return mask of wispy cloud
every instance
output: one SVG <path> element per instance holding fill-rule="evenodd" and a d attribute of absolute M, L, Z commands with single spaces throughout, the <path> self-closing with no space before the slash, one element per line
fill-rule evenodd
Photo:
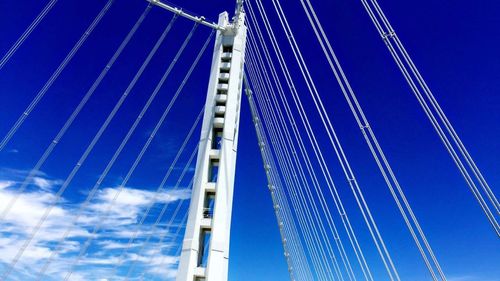
<path fill-rule="evenodd" d="M 128 254 L 123 257 L 124 266 L 132 261 L 137 261 L 137 272 L 145 272 L 152 276 L 171 277 L 175 276 L 178 259 L 175 254 L 179 242 L 171 240 L 178 227 L 184 227 L 177 222 L 167 229 L 164 223 L 154 230 L 151 228 L 154 219 L 148 219 L 141 227 L 137 223 L 151 200 L 156 199 L 157 204 L 173 203 L 172 207 L 190 198 L 190 192 L 187 188 L 155 194 L 151 191 L 132 188 L 123 188 L 113 204 L 118 188 L 109 187 L 99 191 L 94 201 L 86 208 L 76 224 L 75 216 L 82 203 L 72 204 L 64 199 L 54 207 L 46 221 L 20 260 L 12 276 L 16 280 L 33 280 L 38 271 L 55 249 L 63 234 L 70 226 L 72 230 L 67 238 L 60 245 L 60 250 L 50 267 L 44 280 L 60 280 L 65 275 L 74 259 L 78 254 L 82 245 L 90 235 L 95 225 L 101 225 L 102 229 L 96 233 L 94 242 L 73 273 L 71 280 L 107 280 L 102 277 L 111 276 L 121 254 L 125 248 L 129 248 Z M 21 194 L 16 193 L 16 188 L 19 184 L 23 173 L 13 171 L 11 179 L 6 179 L 6 173 L 4 169 L 0 181 L 0 202 L 9 202 L 16 196 L 17 200 L 4 220 L 0 221 L 0 273 L 10 263 L 45 211 L 56 200 L 54 192 L 60 184 L 59 180 L 50 179 L 39 173 L 33 182 L 37 188 Z M 159 236 L 166 236 L 165 242 L 160 245 L 156 243 L 148 243 L 139 256 L 136 250 L 143 247 L 143 243 L 150 234 L 154 238 L 150 241 L 157 242 Z M 117 271 L 118 275 L 127 273 L 127 268 L 123 267 Z M 129 246 L 128 239 L 133 236 L 138 237 Z M 1 204 L 0 213 L 4 210 L 6 204 Z M 106 210 L 111 211 L 103 216 Z M 172 214 L 167 212 L 166 218 Z M 157 207 L 154 214 L 158 213 Z"/>
<path fill-rule="evenodd" d="M 14 183 L 13 181 L 0 181 L 0 189 L 8 188 L 9 187 L 15 184 Z"/>
<path fill-rule="evenodd" d="M 0 168 L 0 189 L 11 187 L 16 187 L 19 185 L 23 184 L 28 175 L 31 172 L 27 170 L 12 169 L 8 168 Z M 44 173 L 40 171 L 35 171 L 33 174 L 31 179 L 28 183 L 29 190 L 36 189 L 40 189 L 47 190 L 61 185 L 63 180 L 51 179 Z M 3 187 L 2 184 L 9 184 Z"/>

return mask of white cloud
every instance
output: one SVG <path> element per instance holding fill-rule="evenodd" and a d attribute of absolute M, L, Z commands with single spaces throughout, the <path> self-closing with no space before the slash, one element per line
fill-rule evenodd
<path fill-rule="evenodd" d="M 145 272 L 154 276 L 171 277 L 175 276 L 178 259 L 175 255 L 178 243 L 170 240 L 179 225 L 178 221 L 167 230 L 163 222 L 153 231 L 151 227 L 154 219 L 148 220 L 141 227 L 137 223 L 152 200 L 156 199 L 158 203 L 176 205 L 191 197 L 189 189 L 170 190 L 155 195 L 155 191 L 150 191 L 126 187 L 122 189 L 114 204 L 112 202 L 118 192 L 118 188 L 105 188 L 99 191 L 95 199 L 83 212 L 77 223 L 75 223 L 75 216 L 82 203 L 71 203 L 63 198 L 52 210 L 30 245 L 26 250 L 16 267 L 16 271 L 11 276 L 16 280 L 28 280 L 35 279 L 38 270 L 42 267 L 49 256 L 55 253 L 55 247 L 69 226 L 73 229 L 60 245 L 60 250 L 47 271 L 45 280 L 59 280 L 63 278 L 72 262 L 91 233 L 96 224 L 101 225 L 102 229 L 96 233 L 95 240 L 72 275 L 71 280 L 108 280 L 104 277 L 112 276 L 114 267 L 117 263 L 124 249 L 129 247 L 128 254 L 123 257 L 124 265 L 136 260 L 136 272 Z M 56 199 L 54 193 L 61 181 L 50 179 L 40 172 L 34 179 L 34 183 L 39 189 L 21 194 L 14 191 L 24 173 L 16 171 L 12 180 L 0 180 L 0 202 L 15 202 L 6 217 L 0 223 L 0 272 L 3 265 L 10 263 L 47 209 Z M 141 255 L 136 254 L 149 235 L 154 235 L 151 241 L 156 242 L 163 234 L 166 238 L 163 244 L 148 243 Z M 8 203 L 0 205 L 0 213 L 4 210 Z M 133 236 L 138 237 L 129 245 L 128 240 Z M 158 209 L 152 208 L 153 214 L 158 215 Z M 107 210 L 111 210 L 106 217 L 102 215 Z M 0 179 L 5 177 L 4 169 Z M 172 214 L 167 211 L 166 218 Z"/>
<path fill-rule="evenodd" d="M 7 188 L 13 185 L 15 183 L 12 181 L 0 181 L 0 190 L 3 189 Z"/>
<path fill-rule="evenodd" d="M 62 184 L 62 181 L 58 180 L 49 180 L 49 179 L 37 176 L 34 176 L 32 180 L 34 185 L 38 187 L 43 190 L 47 190 L 59 185 Z"/>
<path fill-rule="evenodd" d="M 14 169 L 4 168 L 0 168 L 0 189 L 2 189 L 10 187 L 19 186 L 23 183 L 30 173 L 32 178 L 27 187 L 39 189 L 46 190 L 56 187 L 62 184 L 62 180 L 57 180 L 51 179 L 44 173 L 40 171 L 34 171 Z"/>

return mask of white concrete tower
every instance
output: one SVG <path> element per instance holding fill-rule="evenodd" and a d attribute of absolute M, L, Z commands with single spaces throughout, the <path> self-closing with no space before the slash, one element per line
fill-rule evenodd
<path fill-rule="evenodd" d="M 192 197 L 177 277 L 176 281 L 226 281 L 228 277 L 229 245 L 235 168 L 237 149 L 244 60 L 246 37 L 245 16 L 241 8 L 241 1 L 239 1 L 235 18 L 231 24 L 227 11 L 219 15 L 218 25 L 225 29 L 218 31 L 216 39 L 204 113 L 204 118 L 199 147 Z"/>

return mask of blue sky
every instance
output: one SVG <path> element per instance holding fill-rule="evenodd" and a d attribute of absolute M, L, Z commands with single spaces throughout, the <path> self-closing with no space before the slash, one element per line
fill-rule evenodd
<path fill-rule="evenodd" d="M 500 280 L 500 249 L 498 240 L 404 81 L 358 0 L 312 1 L 369 119 L 419 218 L 449 280 Z M 380 3 L 493 189 L 499 185 L 500 129 L 499 24 L 498 1 L 485 0 L 480 3 L 435 1 L 401 1 L 385 0 Z M 118 0 L 9 144 L 0 154 L 0 189 L 3 203 L 13 196 L 20 184 L 99 73 L 146 6 L 146 2 Z M 171 18 L 169 13 L 155 7 L 36 178 L 2 225 L 0 244 L 3 264 L 11 259 L 20 243 L 61 184 Z M 128 224 L 138 220 L 173 159 L 203 104 L 210 65 L 211 44 L 207 50 L 151 146 L 114 206 L 114 210 L 73 277 L 91 281 L 109 277 L 112 263 L 127 242 Z M 316 82 L 389 247 L 403 280 L 430 280 L 404 225 L 320 51 L 297 1 L 288 1 L 285 10 L 293 18 L 292 27 L 310 65 Z M 231 239 L 230 280 L 287 280 L 288 276 L 270 196 L 268 192 L 247 101 L 243 100 Z M 0 135 L 5 134 L 104 4 L 104 1 L 67 1 L 60 1 L 0 73 Z M 190 21 L 179 19 L 106 132 L 73 181 L 27 255 L 21 261 L 13 277 L 22 280 L 29 279 L 53 248 L 54 239 L 69 223 L 153 89 L 192 26 Z M 109 204 L 132 163 L 210 32 L 208 28 L 200 27 L 149 111 L 105 180 L 99 193 L 75 228 L 74 234 L 63 246 L 65 252 L 56 259 L 49 271 L 54 279 L 67 271 L 67 264 L 76 251 L 75 244 L 86 238 L 97 217 Z M 0 1 L 0 24 L 1 28 L 0 54 L 4 54 L 46 3 Z M 144 250 L 154 261 L 139 260 L 137 270 L 146 272 L 151 279 L 175 274 L 175 230 L 181 221 L 181 216 L 166 230 L 167 218 L 153 236 L 167 235 L 161 255 L 152 243 Z M 318 138 L 325 146 L 325 151 L 348 210 L 373 263 L 375 275 L 385 279 L 350 192 L 341 175 L 324 133 L 318 127 Z M 223 10 L 233 11 L 234 1 L 193 1 L 174 2 L 189 10 L 213 20 Z M 193 172 L 190 168 L 176 191 L 165 191 L 161 197 L 162 203 L 171 203 L 166 213 L 171 215 L 177 203 L 187 204 L 189 179 Z M 167 182 L 167 190 L 173 188 L 195 146 L 196 132 Z M 139 241 L 144 241 L 151 232 L 150 227 L 162 206 L 156 204 L 144 227 L 138 229 Z M 281 31 L 270 1 L 264 1 L 276 29 Z M 280 33 L 283 51 L 293 66 L 293 59 L 284 36 Z M 304 84 L 294 65 L 297 84 L 303 90 Z M 310 100 L 311 118 L 317 121 Z M 126 266 L 118 270 L 126 274 Z M 128 262 L 136 257 L 127 255 Z"/>

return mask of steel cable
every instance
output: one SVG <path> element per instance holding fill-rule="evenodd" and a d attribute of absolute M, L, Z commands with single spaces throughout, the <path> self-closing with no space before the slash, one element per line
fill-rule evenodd
<path fill-rule="evenodd" d="M 33 169 L 29 173 L 22 183 L 15 196 L 8 202 L 0 215 L 0 221 L 4 219 L 19 197 L 24 191 L 39 171 L 52 152 L 65 134 L 83 108 L 86 104 L 109 71 L 124 49 L 128 44 L 141 24 L 149 13 L 152 6 L 148 5 L 120 45 L 99 75 L 65 123 L 39 159 Z"/>
<path fill-rule="evenodd" d="M 100 229 L 103 224 L 103 219 L 96 225 L 95 225 L 92 231 L 92 235 L 89 236 L 85 242 L 78 255 L 74 260 L 70 267 L 70 269 L 65 278 L 66 281 L 70 278 L 74 270 L 74 268 L 90 246 L 95 237 L 95 235 Z M 169 169 L 165 178 L 169 178 L 168 177 L 175 166 L 191 137 L 199 121 L 199 118 L 197 118 L 190 130 L 187 136 L 184 140 Z M 134 168 L 135 164 L 143 157 L 139 154 L 131 169 L 129 171 L 129 177 L 127 177 L 123 180 L 114 196 L 110 202 L 107 209 L 102 213 L 108 214 L 116 201 L 119 195 L 123 190 L 126 183 L 130 177 L 131 172 Z"/>
<path fill-rule="evenodd" d="M 183 81 L 177 90 L 174 96 L 174 100 L 182 90 L 186 82 L 189 78 L 192 72 L 197 65 L 208 45 L 211 40 L 213 35 L 215 31 L 213 29 L 210 34 L 189 70 L 185 77 Z M 145 213 L 143 216 L 139 225 L 141 225 L 147 217 L 152 207 L 153 207 L 155 198 L 153 198 L 149 204 Z M 116 266 L 115 270 L 120 266 L 123 261 L 122 259 L 127 251 L 127 246 L 120 256 L 119 261 Z M 132 237 L 127 241 L 129 246 L 135 238 L 136 234 L 138 230 L 137 228 Z M 162 190 L 166 180 L 166 177 L 158 189 Z M 198 121 L 202 115 L 203 110 L 198 117 Z M 169 107 L 171 108 L 172 103 Z M 159 192 L 157 191 L 156 195 Z"/>
<path fill-rule="evenodd" d="M 324 265 L 324 267 L 318 267 L 318 272 L 320 272 L 324 279 L 335 279 L 332 274 L 333 273 L 321 243 L 320 235 L 318 232 L 316 227 L 311 224 L 315 221 L 306 203 L 310 201 L 305 200 L 304 194 L 300 188 L 301 184 L 297 174 L 292 167 L 290 157 L 281 149 L 281 142 L 276 131 L 267 111 L 267 107 L 262 107 L 263 109 L 265 124 L 269 125 L 268 131 L 270 134 L 273 146 L 277 148 L 277 158 L 286 179 L 287 185 L 290 189 L 292 202 L 294 202 L 295 210 L 299 212 L 297 213 L 302 219 L 304 227 L 302 228 L 306 235 L 308 235 L 312 245 L 317 245 L 312 248 L 318 262 L 319 263 Z M 254 77 L 253 81 L 257 81 L 256 94 L 257 100 L 261 104 L 265 104 L 266 102 L 262 101 L 263 93 L 263 86 L 258 84 L 260 80 Z M 252 69 L 252 61 L 249 62 L 250 69 Z M 250 51 L 249 56 L 250 60 L 253 57 Z M 337 276 L 340 280 L 340 274 L 337 270 Z M 329 278 L 325 277 L 330 274 Z M 327 241 L 325 238 L 323 241 Z"/>
<path fill-rule="evenodd" d="M 266 147 L 264 145 L 264 137 L 260 129 L 259 122 L 258 114 L 255 103 L 253 99 L 248 79 L 244 75 L 244 80 L 246 93 L 248 101 L 250 106 L 252 117 L 256 131 L 258 141 L 264 168 L 269 165 L 265 151 Z M 294 274 L 292 262 L 289 253 L 285 231 L 281 225 L 282 223 L 282 217 L 279 212 L 279 208 L 273 207 L 278 223 L 280 233 L 290 276 L 291 280 L 294 281 L 296 274 Z M 269 188 L 273 205 L 277 205 L 277 201 L 275 188 L 273 182 L 269 169 L 265 169 Z M 301 263 L 298 267 L 299 273 L 303 265 Z M 301 275 L 304 276 L 302 280 L 306 279 L 305 275 Z"/>
<path fill-rule="evenodd" d="M 284 132 L 276 134 L 279 136 L 284 136 L 286 138 L 280 137 L 282 144 L 287 146 L 290 149 L 284 148 L 284 151 L 290 151 L 295 164 L 298 168 L 299 176 L 305 181 L 306 176 L 305 176 L 302 165 L 300 162 L 289 132 L 285 125 L 286 123 L 279 107 L 278 106 L 274 109 L 269 107 L 267 110 L 271 117 L 271 120 L 277 120 L 280 122 L 274 122 L 278 132 Z M 352 268 L 348 259 L 344 254 L 345 253 L 343 245 L 334 222 L 331 220 L 331 214 L 328 207 L 325 202 L 323 194 L 317 183 L 317 178 L 315 178 L 315 174 L 310 174 L 313 181 L 313 185 L 317 193 L 321 208 L 327 216 L 327 222 L 330 230 L 333 234 L 334 239 L 350 280 L 355 279 L 355 278 L 352 274 Z M 319 212 L 316 206 L 316 201 L 313 197 L 309 184 L 306 184 L 305 192 L 306 196 L 313 206 L 312 210 L 315 218 L 322 225 L 320 217 Z M 271 100 L 269 97 L 275 98 L 274 90 L 271 87 L 269 79 L 267 79 L 268 75 L 263 73 L 259 79 L 267 81 L 268 89 L 267 102 L 263 106 L 271 106 L 275 100 Z M 330 239 L 326 238 L 326 232 L 323 226 L 319 228 L 322 237 L 327 241 L 328 251 L 333 259 L 336 259 L 330 244 Z M 337 262 L 335 261 L 340 281 L 343 279 L 340 269 Z M 264 65 L 264 61 L 260 60 L 256 62 L 260 65 Z M 260 54 L 257 52 L 253 52 L 259 55 L 254 56 L 258 58 Z M 262 66 L 259 70 L 266 71 Z M 274 116 L 277 111 L 278 117 Z"/>
<path fill-rule="evenodd" d="M 130 178 L 132 174 L 142 158 L 152 141 L 154 137 L 157 133 L 164 121 L 171 109 L 176 100 L 200 59 L 212 37 L 214 31 L 212 30 L 204 45 L 198 55 L 193 64 L 186 75 L 173 97 L 171 101 L 163 113 L 163 114 L 150 135 L 147 141 L 143 147 L 135 161 L 120 186 L 120 190 L 123 188 Z M 197 23 L 193 26 L 196 27 Z M 193 33 L 194 29 L 193 27 L 192 31 Z"/>
<path fill-rule="evenodd" d="M 332 217 L 329 213 L 328 208 L 325 201 L 313 168 L 304 146 L 303 142 L 287 103 L 284 97 L 285 95 L 271 63 L 271 59 L 261 36 L 259 36 L 261 41 L 260 45 L 265 52 L 266 56 L 266 60 L 271 71 L 274 81 L 274 85 L 277 85 L 278 91 L 283 104 L 296 139 L 299 145 L 302 157 L 305 159 L 308 172 L 314 180 L 316 190 L 320 195 L 322 206 L 326 211 L 329 220 L 329 224 L 333 223 Z M 332 196 L 347 233 L 350 241 L 359 263 L 360 263 L 365 279 L 372 278 L 371 274 L 363 254 L 353 230 L 350 224 L 347 214 L 344 209 L 342 202 L 336 190 L 336 188 L 332 181 L 331 184 L 325 172 L 326 166 L 324 167 L 318 156 L 316 147 L 314 145 L 311 140 L 315 153 Z M 349 278 L 355 278 L 351 267 L 346 255 L 344 248 L 341 243 L 339 252 L 340 251 L 343 259 L 346 258 L 348 267 L 347 272 L 352 276 Z M 269 74 L 262 75 L 268 80 Z M 276 106 L 277 112 L 281 111 L 280 107 Z M 259 59 L 261 64 L 264 65 L 263 59 Z M 274 97 L 274 103 L 276 104 L 279 102 Z M 338 237 L 337 231 L 335 229 L 334 233 Z M 281 124 L 286 122 L 282 119 Z M 271 83 L 269 80 L 268 82 L 269 86 Z M 265 68 L 261 68 L 265 71 Z M 368 277 L 366 272 L 368 272 Z"/>
<path fill-rule="evenodd" d="M 59 1 L 57 0 L 50 0 L 43 9 L 31 23 L 23 33 L 16 41 L 2 58 L 0 61 L 0 71 L 4 66 L 11 58 L 20 47 L 31 34 L 38 25 L 52 9 L 54 5 Z"/>
<path fill-rule="evenodd" d="M 319 163 L 333 199 L 343 223 L 356 256 L 361 266 L 365 279 L 372 279 L 370 271 L 351 225 L 339 195 L 326 167 L 321 151 L 319 151 L 320 156 L 318 156 L 317 142 L 315 145 L 311 139 L 307 125 L 304 121 L 302 115 L 301 118 L 304 124 L 310 141 L 317 159 Z M 280 82 L 275 69 L 272 63 L 270 63 L 272 60 L 265 44 L 259 30 L 257 28 L 257 32 L 262 43 L 260 45 L 264 51 L 268 65 L 271 70 L 275 86 L 276 84 L 283 104 L 296 139 L 298 143 L 303 157 L 306 161 L 306 166 L 310 174 L 314 175 L 313 178 L 316 177 L 307 153 L 305 152 L 305 148 L 294 118 L 291 112 Z M 349 271 L 352 276 L 353 274 L 352 269 L 349 265 Z M 315 180 L 317 186 L 319 184 L 316 178 Z M 299 109 L 299 114 L 304 114 Z M 346 251 L 342 250 L 344 256 Z M 264 75 L 264 77 L 268 77 L 270 75 Z M 330 220 L 332 220 L 330 214 L 329 216 Z"/>
<path fill-rule="evenodd" d="M 137 263 L 138 259 L 141 255 L 144 250 L 149 243 L 153 233 L 155 232 L 157 227 L 168 208 L 170 204 L 167 201 L 164 205 L 159 214 L 157 218 L 151 227 L 150 234 L 146 237 L 145 241 L 141 243 L 139 250 L 135 253 L 136 257 L 131 260 L 131 264 L 128 265 L 127 276 L 126 274 L 125 280 L 129 279 Z M 174 187 L 173 186 L 172 191 L 176 191 L 179 187 L 186 174 L 191 167 L 192 162 L 194 158 L 197 154 L 196 148 L 191 155 L 180 176 Z M 173 222 L 173 221 L 179 212 L 181 207 L 183 203 L 183 200 L 179 200 L 178 204 L 177 204 L 164 232 L 164 233 L 168 233 Z M 132 244 L 130 242 L 125 248 L 120 257 L 118 262 L 115 266 L 115 272 L 123 264 L 123 260 L 126 255 Z M 150 213 L 147 210 L 143 217 L 147 217 Z M 138 225 L 140 227 L 144 222 L 144 220 L 141 220 Z M 132 241 L 137 238 L 137 231 L 133 235 L 134 239 Z M 151 204 L 155 204 L 156 200 L 154 197 Z M 193 182 L 193 178 L 188 186 L 191 186 Z"/>
<path fill-rule="evenodd" d="M 324 171 L 327 170 L 322 154 L 320 159 L 318 155 L 317 149 L 311 139 L 310 141 L 319 162 L 324 177 L 327 183 L 328 187 L 347 233 L 349 239 L 359 263 L 360 263 L 365 279 L 372 278 L 371 274 L 353 229 L 352 228 L 348 217 L 334 183 L 328 173 L 328 178 Z M 296 139 L 302 156 L 305 160 L 307 169 L 309 173 L 314 180 L 317 192 L 320 194 L 321 202 L 324 206 L 321 207 L 325 209 L 329 219 L 332 225 L 333 221 L 325 201 L 316 176 L 310 160 L 297 127 L 294 119 L 287 102 L 283 90 L 274 70 L 269 53 L 266 48 L 266 44 L 262 41 L 259 45 L 263 47 L 269 67 L 272 71 L 275 86 L 276 84 L 283 104 Z M 344 248 L 341 243 L 340 247 L 341 252 L 347 261 L 348 265 L 347 273 L 351 274 L 351 278 L 355 278 L 349 262 L 346 256 Z M 281 110 L 279 106 L 275 106 L 279 114 Z M 262 75 L 268 80 L 269 74 Z M 262 66 L 264 63 L 263 59 L 259 59 Z M 274 103 L 276 104 L 279 102 L 274 97 Z M 281 123 L 283 124 L 286 122 L 282 119 Z M 272 84 L 269 80 L 267 84 L 271 85 Z M 335 230 L 336 236 L 338 237 L 337 231 Z M 259 40 L 263 40 L 261 35 Z M 265 68 L 261 68 L 265 71 Z M 366 272 L 368 272 L 368 277 Z"/>
<path fill-rule="evenodd" d="M 59 242 L 58 246 L 62 246 L 62 243 L 70 233 L 73 227 L 77 222 L 86 206 L 90 203 L 96 194 L 99 188 L 123 150 L 126 145 L 137 128 L 143 117 L 150 107 L 170 73 L 182 51 L 180 51 L 171 63 L 158 83 L 137 117 L 111 158 L 95 184 L 92 188 L 84 202 L 81 205 L 74 220 L 74 222 L 65 232 Z M 59 252 L 60 248 L 56 247 L 56 250 L 52 252 L 50 257 L 41 271 L 39 275 L 40 279 L 56 254 Z M 174 16 L 171 21 L 172 24 L 178 16 Z M 169 24 L 170 27 L 173 26 Z"/>
<path fill-rule="evenodd" d="M 109 0 L 83 34 L 64 59 L 42 88 L 14 124 L 8 132 L 4 137 L 0 143 L 0 151 L 4 148 L 26 119 L 29 115 L 34 109 L 50 88 L 55 81 L 66 67 L 83 44 L 91 34 L 102 19 L 106 14 L 111 6 L 114 2 L 114 0 Z"/>
<path fill-rule="evenodd" d="M 430 121 L 468 185 L 485 213 L 496 232 L 500 237 L 500 226 L 495 215 L 491 211 L 463 163 L 449 139 L 427 103 L 420 90 L 422 90 L 442 123 L 455 144 L 480 185 L 498 214 L 500 214 L 500 205 L 494 193 L 477 166 L 436 99 L 434 95 L 425 81 L 396 33 L 392 27 L 377 1 L 370 1 L 375 10 L 375 13 L 367 1 L 362 1 L 366 10 L 397 64 Z M 401 55 L 406 63 L 405 65 L 399 56 Z M 413 75 L 412 77 L 408 71 L 408 67 Z M 392 42 L 395 43 L 397 50 L 393 46 Z M 413 76 L 418 82 L 414 81 Z M 416 84 L 420 85 L 419 89 Z M 382 20 L 382 24 L 378 21 Z"/>
<path fill-rule="evenodd" d="M 181 229 L 186 225 L 188 216 L 188 212 L 187 211 L 181 221 L 178 225 L 177 229 L 173 237 L 173 241 L 174 241 L 179 238 L 180 232 Z M 163 232 L 160 236 L 159 240 L 157 244 L 162 245 L 166 236 L 167 232 Z M 165 259 L 165 257 L 163 254 L 158 264 L 158 268 L 163 268 L 163 264 Z M 141 276 L 140 274 L 139 280 L 144 280 L 144 277 L 146 273 L 146 271 L 142 271 Z M 153 255 L 150 255 L 148 262 L 145 264 L 150 264 L 152 263 Z M 182 244 L 178 244 L 178 249 L 177 253 L 182 249 Z M 159 251 L 159 254 L 161 254 L 161 246 L 157 247 Z M 192 180 L 188 188 L 192 188 Z M 175 256 L 179 256 L 179 252 Z"/>
<path fill-rule="evenodd" d="M 335 151 L 343 168 L 347 179 L 355 196 L 356 200 L 365 220 L 386 268 L 392 280 L 392 275 L 378 241 L 377 242 L 377 237 L 379 237 L 383 247 L 386 251 L 384 242 L 381 237 L 371 214 L 351 169 L 334 131 L 332 131 L 336 143 L 330 138 Z M 307 117 L 301 105 L 300 104 L 300 100 L 292 79 L 290 75 L 284 59 L 273 32 L 267 19 L 263 16 L 264 23 L 269 36 L 271 39 L 272 47 L 277 55 L 280 66 L 285 76 L 288 86 L 293 94 L 295 104 L 298 108 L 299 112 L 304 112 L 301 116 Z M 307 118 L 305 122 L 302 117 L 301 119 L 307 129 L 309 125 Z M 324 122 L 325 128 L 329 133 L 328 128 Z M 371 224 L 377 235 L 374 235 Z M 365 212 L 368 214 L 369 220 L 366 218 Z M 313 140 L 315 139 L 314 134 L 312 134 Z M 248 5 L 250 9 L 252 5 Z M 261 10 L 261 14 L 265 11 Z M 296 103 L 298 99 L 299 104 Z M 358 197 L 357 193 L 359 193 L 359 198 Z M 262 8 L 258 6 L 260 10 Z M 339 148 L 336 148 L 338 144 Z M 361 203 L 359 199 L 361 197 Z"/>
<path fill-rule="evenodd" d="M 278 167 L 275 163 L 274 158 L 270 149 L 272 147 L 269 143 L 268 138 L 259 117 L 258 118 L 257 105 L 252 97 L 250 101 L 255 109 L 257 116 L 254 120 L 254 123 L 257 123 L 257 129 L 260 133 L 260 135 L 263 140 L 264 141 L 258 144 L 265 155 L 269 165 L 264 167 L 269 174 L 273 185 L 269 187 L 270 191 L 275 191 L 276 201 L 274 208 L 281 216 L 283 221 L 282 225 L 279 225 L 287 234 L 291 238 L 286 241 L 291 242 L 292 248 L 299 259 L 295 262 L 300 265 L 305 262 L 307 265 L 298 268 L 301 269 L 312 278 L 308 260 L 305 255 L 301 240 L 295 226 L 293 215 L 291 213 L 286 197 L 285 191 L 283 188 L 277 169 Z M 308 240 L 306 240 L 306 247 L 310 247 Z M 316 267 L 314 258 L 313 261 L 313 266 Z M 299 217 L 299 224 L 302 223 Z"/>
<path fill-rule="evenodd" d="M 321 259 L 316 249 L 317 245 L 312 243 L 312 235 L 307 226 L 306 221 L 303 214 L 302 209 L 298 204 L 294 197 L 290 197 L 293 206 L 296 213 L 297 220 L 303 235 L 303 237 L 312 260 L 313 266 L 316 272 L 318 279 L 322 280 L 326 280 L 326 273 L 320 265 Z M 284 181 L 287 186 L 292 186 L 291 181 L 288 172 L 282 172 L 281 175 Z M 254 71 L 253 66 L 249 63 L 247 63 L 248 70 L 252 81 L 257 81 Z M 281 163 L 281 154 L 276 152 L 276 159 Z M 256 92 L 260 91 L 260 85 L 257 83 L 254 88 Z M 272 143 L 274 143 L 274 134 L 270 133 L 269 135 Z M 278 167 L 273 161 L 270 167 Z M 249 58 L 251 57 L 251 53 L 249 49 Z"/>
<path fill-rule="evenodd" d="M 130 92 L 135 85 L 163 41 L 170 30 L 171 25 L 169 24 L 156 43 L 150 52 L 138 71 L 117 103 L 88 146 L 54 197 L 54 198 L 37 223 L 21 247 L 18 251 L 5 272 L 4 272 L 1 279 L 5 279 L 10 274 L 17 263 L 46 220 L 57 203 L 59 202 L 60 198 L 93 149 L 112 120 L 128 96 Z"/>
<path fill-rule="evenodd" d="M 381 172 L 405 221 L 426 265 L 434 280 L 437 280 L 434 272 L 426 253 L 421 244 L 420 239 L 422 239 L 426 249 L 434 263 L 436 267 L 440 267 L 426 238 L 398 182 L 370 126 L 353 92 L 344 74 L 341 70 L 343 80 L 347 85 L 351 97 L 356 107 L 356 111 L 353 107 L 346 91 L 343 85 L 337 75 L 341 88 L 361 129 L 370 149 Z M 298 52 L 299 58 L 303 65 L 308 78 L 311 82 L 314 89 L 314 85 L 303 60 L 296 42 L 293 36 L 289 36 L 289 40 L 292 45 Z M 281 7 L 278 0 L 273 2 L 279 16 L 284 18 L 282 22 L 283 27 L 288 29 L 291 32 Z M 412 222 L 418 230 L 419 239 L 413 228 Z M 362 117 L 363 123 L 359 120 L 358 114 Z M 399 195 L 404 205 L 404 209 L 398 196 Z M 411 218 L 411 223 L 407 216 L 406 211 Z M 397 194 L 393 189 L 395 185 Z M 337 60 L 336 60 L 338 68 L 340 68 Z M 323 107 L 320 101 L 321 108 Z"/>

